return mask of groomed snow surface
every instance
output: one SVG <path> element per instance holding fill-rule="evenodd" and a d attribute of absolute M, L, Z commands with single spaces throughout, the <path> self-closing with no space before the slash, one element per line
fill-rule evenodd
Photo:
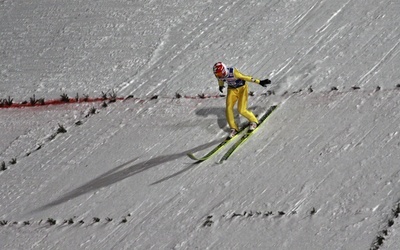
<path fill-rule="evenodd" d="M 101 0 L 97 1 L 65 0 L 0 0 L 0 96 L 2 103 L 0 110 L 0 240 L 2 249 L 383 249 L 399 249 L 400 215 L 400 28 L 400 2 L 394 0 L 366 1 L 337 0 L 205 1 L 180 0 L 164 1 Z M 201 164 L 195 164 L 186 154 L 204 155 L 229 133 L 225 118 L 225 99 L 219 96 L 217 83 L 210 69 L 216 61 L 221 61 L 257 78 L 271 78 L 272 84 L 266 89 L 250 83 L 249 109 L 260 116 L 273 104 L 279 105 L 261 128 L 224 163 L 217 163 L 227 148 Z M 97 102 L 72 102 L 68 104 L 5 108 L 5 98 L 19 104 L 33 97 L 54 100 L 65 94 L 73 98 L 77 94 L 96 98 L 104 94 L 115 93 L 124 100 Z M 237 121 L 242 124 L 246 121 L 238 116 Z"/>

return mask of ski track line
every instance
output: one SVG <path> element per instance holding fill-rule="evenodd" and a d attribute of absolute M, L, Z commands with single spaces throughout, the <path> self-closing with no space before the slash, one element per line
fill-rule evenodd
<path fill-rule="evenodd" d="M 330 171 L 323 180 L 318 183 L 317 186 L 302 199 L 301 199 L 295 204 L 294 208 L 292 208 L 291 212 L 293 212 L 297 210 L 300 206 L 300 205 L 304 203 L 309 196 L 322 184 L 331 173 L 333 171 Z M 263 162 L 265 162 L 265 163 L 272 159 L 277 155 L 279 154 L 279 151 L 278 151 L 267 160 Z M 299 167 L 294 175 L 296 175 L 301 171 L 302 171 Z M 312 134 L 312 130 L 308 130 L 307 134 Z M 283 159 L 278 162 L 281 163 L 285 161 L 285 159 Z M 336 137 L 336 135 L 332 135 L 331 138 L 331 139 Z M 290 192 L 286 194 L 289 195 L 292 193 Z M 319 136 L 319 135 L 315 137 L 318 138 Z M 267 146 L 263 147 L 266 148 Z M 264 189 L 263 194 L 265 191 Z M 314 148 L 315 149 L 316 145 Z M 293 192 L 293 189 L 292 190 Z"/>
<path fill-rule="evenodd" d="M 400 52 L 397 50 L 396 50 L 398 46 L 400 43 L 400 41 L 397 41 L 397 42 L 382 58 L 358 81 L 359 84 L 364 82 L 365 79 L 369 76 L 370 76 L 368 80 L 365 81 L 366 84 L 371 78 L 372 78 L 374 74 L 372 74 L 374 71 L 384 63 L 392 58 L 392 54 L 396 55 Z M 395 54 L 393 53 L 396 52 Z"/>
<path fill-rule="evenodd" d="M 96 138 L 96 141 L 102 141 L 99 143 L 91 144 L 89 144 L 93 146 L 91 148 L 92 150 L 103 144 L 103 142 L 107 141 L 113 136 L 114 136 L 117 131 L 111 132 L 109 131 L 110 127 L 108 126 L 102 126 L 102 128 L 96 131 L 94 134 L 90 132 L 89 133 L 93 134 L 93 138 Z M 63 139 L 61 143 L 57 143 L 57 146 L 53 148 L 53 150 L 49 152 L 50 156 L 54 150 L 64 147 L 65 144 L 70 145 L 80 141 L 80 137 L 74 138 L 70 143 L 69 139 L 74 137 L 71 136 L 66 137 L 68 138 Z M 72 154 L 67 154 L 63 159 L 58 162 L 62 164 L 62 160 Z M 53 140 L 52 143 L 56 143 L 57 138 Z M 88 149 L 87 146 L 86 149 Z M 58 135 L 61 136 L 63 135 Z M 89 151 L 92 152 L 94 151 Z"/>
<path fill-rule="evenodd" d="M 331 16 L 320 28 L 315 31 L 318 33 L 325 31 L 330 25 L 332 21 L 347 5 L 351 0 L 348 1 Z M 335 36 L 339 33 L 335 33 L 335 35 L 333 36 Z"/>
<path fill-rule="evenodd" d="M 295 58 L 296 57 L 291 57 L 293 58 L 286 59 L 287 63 L 286 63 L 282 66 L 277 71 L 272 73 L 271 76 L 271 78 L 275 76 L 280 74 L 280 72 L 281 72 L 290 65 Z M 286 70 L 281 77 L 276 80 L 276 82 L 280 82 L 284 77 L 284 76 L 288 74 L 288 70 Z"/>
<path fill-rule="evenodd" d="M 304 198 L 297 202 L 291 212 L 293 212 L 300 208 L 301 205 L 306 202 L 307 198 L 309 198 L 318 188 L 318 187 L 322 185 L 329 176 L 335 169 L 331 169 L 325 177 L 318 183 L 316 187 L 311 190 Z M 370 133 L 376 129 L 377 125 L 376 123 L 374 126 L 365 133 L 364 134 L 358 141 L 358 142 L 353 145 L 352 148 L 357 147 Z M 375 144 L 373 143 L 386 131 L 388 130 L 385 130 L 393 124 L 389 124 L 386 128 L 383 133 L 378 134 L 371 144 Z M 328 165 L 334 160 L 333 156 L 330 161 L 329 161 L 324 165 Z M 378 155 L 378 152 L 375 152 L 375 155 Z M 397 118 L 396 121 L 400 119 L 398 118 Z M 349 149 L 351 148 L 347 149 L 345 150 L 351 150 Z M 335 136 L 331 137 L 334 138 Z"/>
<path fill-rule="evenodd" d="M 118 239 L 121 240 L 126 238 L 129 234 L 129 232 L 127 232 L 126 227 L 122 224 L 120 224 L 114 228 L 113 229 L 113 230 L 100 240 L 99 239 L 99 243 L 98 247 L 104 244 L 105 246 L 104 242 L 106 242 L 115 238 L 115 235 L 119 235 Z M 151 211 L 143 218 L 142 218 L 141 222 L 132 222 L 134 223 L 132 226 L 131 231 L 132 231 L 136 230 L 139 225 L 144 223 L 145 222 L 145 218 L 151 213 Z M 129 213 L 133 214 L 137 214 L 135 213 L 140 210 L 144 205 L 143 206 L 143 201 L 136 209 Z M 137 235 L 138 240 L 144 232 L 140 232 L 138 236 Z M 130 218 L 136 219 L 134 216 Z M 112 249 L 118 245 L 114 245 Z M 131 221 L 126 222 L 131 224 Z M 126 233 L 126 236 L 124 236 L 124 233 Z M 155 209 L 153 206 L 153 210 Z M 117 241 L 115 242 L 119 242 L 121 241 Z"/>
<path fill-rule="evenodd" d="M 19 140 L 20 142 L 21 137 L 25 137 L 23 136 L 29 137 L 29 134 L 36 132 L 31 129 L 30 128 L 27 132 L 21 135 L 20 135 L 10 143 L 10 145 L 2 152 L 5 152 L 10 148 L 14 145 L 13 144 L 18 142 Z M 44 140 L 46 141 L 42 142 L 41 142 L 38 140 L 36 144 L 36 148 L 38 147 L 38 145 L 42 147 L 49 143 L 57 139 L 55 137 L 54 139 L 49 141 L 49 137 L 52 135 L 45 135 Z M 28 152 L 29 154 L 23 152 L 21 153 L 19 158 L 25 158 L 29 156 L 31 154 L 37 151 L 38 151 L 38 149 L 30 149 L 32 150 Z M 56 148 L 57 148 L 61 145 L 59 143 Z M 76 149 L 72 150 L 75 151 L 76 151 Z M 56 136 L 60 136 L 62 135 L 58 135 Z M 66 139 L 68 140 L 68 139 L 70 136 Z M 64 142 L 65 141 L 61 142 L 64 143 Z M 22 153 L 22 157 L 21 155 Z"/>
<path fill-rule="evenodd" d="M 356 140 L 358 141 L 351 147 L 354 148 L 361 144 L 362 140 L 363 142 L 367 136 L 371 134 L 371 132 L 375 130 L 379 123 L 380 122 L 376 122 L 372 127 L 361 136 L 361 138 L 357 139 L 358 138 L 354 138 L 354 142 Z M 388 131 L 387 128 L 388 128 L 393 124 L 388 124 L 390 125 L 385 126 L 385 130 L 381 131 L 383 132 L 381 133 L 376 136 L 377 138 L 381 135 L 387 132 Z M 392 103 L 388 101 L 389 102 L 385 102 L 386 106 L 388 106 L 392 104 Z M 381 105 L 376 108 L 379 108 L 384 107 L 382 103 Z M 400 117 L 399 117 L 394 121 L 397 121 Z M 376 141 L 376 138 L 372 143 Z M 395 109 L 394 107 L 393 109 Z"/>
<path fill-rule="evenodd" d="M 0 158 L 5 159 L 5 157 L 3 155 L 7 154 L 7 151 L 11 149 L 15 143 L 18 143 L 21 139 L 21 137 L 28 137 L 30 132 L 33 130 L 26 130 L 24 134 L 19 135 L 8 144 L 0 154 Z"/>
<path fill-rule="evenodd" d="M 69 159 L 73 152 L 70 152 L 59 160 L 55 157 L 50 158 L 43 164 L 39 164 L 39 170 L 45 172 L 46 171 L 54 166 L 53 162 L 58 160 L 58 164 L 62 165 L 63 164 L 67 164 Z M 58 149 L 62 149 L 66 143 L 67 145 L 73 144 L 80 141 L 79 137 L 71 142 L 67 139 L 61 141 L 57 143 L 57 137 L 49 143 L 56 143 L 56 147 L 50 147 L 50 150 L 45 155 L 52 155 L 54 151 Z M 117 133 L 114 131 L 110 137 L 106 130 L 110 127 L 104 126 L 93 134 L 93 138 L 97 138 L 96 142 L 97 141 L 102 141 L 107 140 Z M 90 155 L 93 150 L 103 143 L 90 143 L 85 145 L 85 150 L 91 150 L 89 151 L 85 151 L 85 155 Z M 53 177 L 50 181 L 54 181 L 57 177 Z M 73 150 L 74 152 L 80 149 L 78 147 Z M 90 200 L 92 194 L 86 200 L 86 201 Z M 82 160 L 88 157 L 83 156 Z M 43 146 L 47 146 L 46 142 Z M 63 171 L 58 173 L 61 175 Z M 53 154 L 58 156 L 60 154 Z M 71 136 L 67 137 L 71 139 Z M 46 186 L 42 187 L 46 189 Z M 63 135 L 58 135 L 61 136 Z"/>
<path fill-rule="evenodd" d="M 291 210 L 291 212 L 293 212 L 300 208 L 306 201 L 306 200 L 310 198 L 313 193 L 317 190 L 335 169 L 331 169 L 319 183 L 306 194 L 304 198 L 300 199 Z M 324 117 L 332 111 L 338 104 L 340 102 L 344 99 L 344 95 L 340 100 L 341 101 L 337 101 L 334 107 L 329 109 L 322 117 Z M 334 159 L 334 157 L 333 157 L 328 161 L 326 162 L 325 166 L 329 165 Z M 337 136 L 336 134 L 332 134 L 331 138 L 327 141 L 330 141 Z"/>
<path fill-rule="evenodd" d="M 317 185 L 312 188 L 305 197 L 299 200 L 291 210 L 290 213 L 287 213 L 286 216 L 288 216 L 299 209 L 303 204 L 304 203 L 309 199 L 311 195 L 313 195 L 318 188 L 325 182 L 335 169 L 333 167 L 322 179 L 321 181 L 317 183 Z M 324 164 L 327 165 L 331 162 L 329 160 L 328 164 Z"/>
<path fill-rule="evenodd" d="M 400 206 L 400 199 L 398 199 L 390 206 L 388 206 L 389 210 L 385 219 L 384 219 L 379 223 L 378 228 L 379 230 L 377 231 L 375 239 L 371 242 L 371 250 L 377 250 L 381 249 L 381 245 L 385 246 L 385 242 L 389 241 L 394 237 L 392 232 L 396 230 L 391 227 L 398 225 L 399 222 L 400 224 L 400 218 L 397 210 Z M 393 179 L 398 180 L 399 171 L 396 172 L 390 176 L 390 180 L 394 180 Z M 387 222 L 392 221 L 391 225 Z M 378 239 L 381 237 L 383 238 L 380 240 Z M 382 242 L 380 244 L 379 241 L 380 241 Z M 390 182 L 394 183 L 394 181 Z M 391 249 L 393 248 L 388 248 Z"/>
<path fill-rule="evenodd" d="M 232 193 L 236 192 L 239 187 L 244 185 L 238 185 L 238 187 L 234 189 L 233 188 L 227 193 L 225 193 L 223 194 L 225 198 L 223 198 L 216 196 L 213 200 L 213 201 L 218 200 L 220 203 L 221 199 L 223 201 L 229 198 L 226 197 L 229 197 Z M 250 170 L 246 176 L 251 176 L 251 173 L 255 172 L 257 168 L 257 171 L 258 169 L 257 167 L 256 169 L 254 169 Z M 243 183 L 248 180 L 245 178 L 240 178 L 243 180 L 239 183 L 243 184 Z M 269 140 L 269 141 L 266 145 L 267 148 L 273 141 L 274 140 Z M 271 114 L 271 118 L 272 116 L 274 114 Z M 269 159 L 272 157 L 267 158 Z"/>
<path fill-rule="evenodd" d="M 331 169 L 321 181 L 312 189 L 308 193 L 305 197 L 299 200 L 291 210 L 291 213 L 286 214 L 286 216 L 288 216 L 293 212 L 300 208 L 300 207 L 315 191 L 316 190 L 321 186 L 333 171 L 335 169 Z M 335 102 L 335 105 L 328 110 L 321 118 L 321 119 L 334 110 L 335 107 L 340 103 L 341 103 L 348 93 L 344 94 L 339 100 Z M 276 152 L 273 156 L 269 157 L 266 161 L 263 162 L 267 162 L 280 152 Z M 255 172 L 255 170 L 249 172 L 249 175 L 254 176 L 253 172 Z M 329 161 L 324 165 L 329 165 L 329 164 L 333 159 Z M 332 135 L 331 138 L 335 138 L 336 136 L 337 135 Z M 270 145 L 267 145 L 263 147 L 266 148 Z M 299 168 L 298 172 L 302 171 Z"/>
<path fill-rule="evenodd" d="M 330 40 L 326 41 L 324 39 L 330 34 L 326 34 L 326 35 L 319 36 L 319 37 L 315 43 L 311 46 L 303 53 L 301 52 L 305 49 L 303 48 L 299 49 L 296 54 L 297 55 L 302 55 L 298 57 L 296 56 L 286 60 L 287 62 L 279 69 L 270 76 L 272 77 L 277 75 L 284 70 L 286 71 L 275 81 L 278 83 L 285 80 L 285 76 L 289 75 L 289 74 L 293 68 L 300 64 L 301 61 L 308 57 L 308 56 L 314 49 L 319 48 L 319 50 L 323 49 L 326 45 L 328 43 L 334 39 L 338 34 L 335 34 Z M 297 73 L 291 75 L 294 77 L 298 77 L 303 76 L 303 74 Z M 325 45 L 323 46 L 318 46 L 321 42 L 322 40 Z M 318 36 L 317 34 L 315 38 Z"/>
<path fill-rule="evenodd" d="M 387 123 L 389 124 L 385 125 L 384 129 L 381 130 L 381 134 L 380 132 L 371 143 L 373 145 L 375 144 L 376 146 L 376 141 L 381 142 L 384 140 L 380 140 L 378 141 L 378 138 L 382 136 L 382 137 L 386 138 L 385 134 L 391 135 L 390 134 L 391 132 L 396 130 L 390 130 L 389 128 L 393 126 L 395 126 L 397 129 L 399 124 L 398 120 L 400 120 L 400 116 L 396 116 L 398 117 L 391 123 Z M 384 143 L 384 145 L 381 145 L 380 149 L 383 149 L 391 140 L 390 138 L 390 140 Z M 357 144 L 352 147 L 354 147 L 358 144 L 360 144 L 362 140 L 363 140 L 366 138 L 367 134 L 357 143 Z M 375 129 L 377 126 L 379 122 L 377 122 L 373 128 Z M 399 107 L 397 106 L 398 107 L 393 107 L 392 111 L 393 110 L 395 110 Z M 387 105 L 391 105 L 391 102 L 387 102 Z M 369 135 L 372 131 L 372 128 L 368 133 Z"/>
<path fill-rule="evenodd" d="M 184 52 L 188 50 L 192 46 L 203 37 L 207 35 L 209 30 L 211 30 L 214 25 L 218 20 L 223 18 L 223 16 L 231 10 L 239 2 L 237 1 L 231 3 L 226 1 L 224 7 L 220 7 L 219 9 L 223 9 L 223 12 L 215 14 L 213 18 L 214 22 L 207 22 L 209 18 L 204 19 L 195 29 L 190 32 L 188 36 L 185 36 L 182 38 L 190 41 L 184 44 L 186 45 L 171 56 L 167 55 L 173 53 L 169 50 L 167 54 L 157 60 L 154 64 L 155 65 L 159 63 L 162 64 L 162 62 L 169 58 L 166 64 L 170 64 Z M 160 86 L 164 84 L 164 80 L 156 85 L 150 90 L 148 94 L 154 93 Z M 171 75 L 170 80 L 177 76 Z M 162 58 L 166 58 L 165 59 L 161 61 Z"/>
<path fill-rule="evenodd" d="M 367 134 L 362 138 L 361 137 L 360 141 L 364 139 L 367 135 Z M 100 133 L 105 134 L 101 132 L 103 131 L 98 131 L 98 133 Z M 345 94 L 342 98 L 342 99 L 345 98 Z M 336 102 L 336 104 L 337 106 L 339 102 Z M 324 114 L 326 115 L 328 113 L 330 113 L 328 112 L 326 113 Z M 111 137 L 112 136 L 108 136 L 107 138 Z M 104 128 L 103 129 L 104 131 Z M 372 129 L 371 130 L 372 132 Z"/>
<path fill-rule="evenodd" d="M 149 224 L 153 225 L 158 222 L 161 218 L 153 219 L 154 215 L 158 215 L 165 211 L 167 206 L 171 206 L 173 205 L 173 201 L 179 198 L 180 192 L 169 199 L 167 200 L 162 200 L 158 202 L 158 204 L 153 206 L 153 209 L 149 210 L 145 215 L 141 215 L 140 218 L 141 218 L 139 222 L 135 221 L 134 229 L 135 228 L 140 227 L 140 225 L 144 225 L 144 223 L 147 228 Z M 126 231 L 126 227 L 118 227 L 114 229 L 112 233 L 108 234 L 101 242 L 105 241 L 109 238 L 114 237 L 113 234 L 117 232 L 119 232 L 120 229 L 124 231 L 120 234 L 117 235 L 122 235 L 118 238 L 120 243 L 120 241 L 122 241 L 128 237 L 130 237 L 128 233 L 125 235 L 122 233 Z M 134 214 L 136 214 L 134 213 L 140 210 L 140 209 L 143 205 L 143 203 L 142 203 L 132 212 L 129 213 Z M 170 148 L 166 147 L 159 155 L 163 152 L 167 151 Z M 150 161 L 154 158 L 152 158 L 143 163 L 144 166 L 146 162 Z M 163 141 L 167 139 L 167 137 L 163 137 Z M 154 222 L 149 223 L 151 222 L 149 221 L 154 220 Z M 114 247 L 118 247 L 118 244 L 114 246 Z M 131 218 L 135 219 L 137 218 L 133 217 Z M 150 148 L 147 152 L 151 150 Z M 137 238 L 140 239 L 140 236 Z M 142 232 L 141 235 L 143 234 Z"/>
<path fill-rule="evenodd" d="M 138 219 L 133 222 L 134 224 L 130 231 L 139 230 L 140 232 L 144 228 L 155 228 L 154 224 L 158 224 L 162 225 L 162 223 L 158 223 L 160 219 L 164 218 L 165 214 L 165 211 L 170 211 L 171 206 L 175 203 L 173 202 L 178 199 L 181 194 L 177 193 L 167 200 L 163 200 L 159 202 L 150 209 L 144 216 L 140 216 L 140 219 L 133 217 L 133 219 Z M 102 242 L 112 238 L 115 239 L 115 243 L 111 249 L 119 249 L 121 243 L 123 244 L 125 239 L 132 236 L 127 232 L 126 227 L 119 226 L 115 228 L 112 233 L 107 235 Z M 134 241 L 131 245 L 124 249 L 130 249 L 130 246 L 135 245 L 138 241 L 143 240 L 141 237 L 144 233 L 143 231 Z M 149 244 L 149 236 L 147 236 L 143 244 Z M 153 217 L 156 215 L 158 217 Z"/>
<path fill-rule="evenodd" d="M 279 70 L 278 69 L 278 73 L 287 67 L 292 61 L 293 63 L 291 66 L 286 72 L 278 81 L 282 80 L 283 77 L 288 74 L 288 73 L 314 50 L 318 47 L 318 51 L 321 51 L 325 46 L 336 38 L 340 34 L 337 31 L 329 40 L 325 41 L 326 38 L 332 35 L 332 34 L 317 35 L 327 29 L 330 24 L 335 17 L 343 10 L 350 1 L 347 2 L 329 18 L 327 22 L 319 28 L 316 32 L 317 33 L 314 37 L 315 39 L 319 36 L 316 42 L 311 47 L 307 49 L 305 53 L 294 62 L 295 57 L 291 58 L 290 61 Z M 318 1 L 305 12 L 296 19 L 297 20 L 288 25 L 288 27 L 292 26 L 293 30 L 297 26 L 299 26 L 302 21 L 305 21 L 307 16 L 315 9 L 317 5 L 321 5 L 323 1 Z M 288 35 L 287 39 L 288 39 L 295 34 L 299 32 L 295 30 Z M 300 49 L 297 54 L 303 54 L 299 53 L 304 49 Z M 323 42 L 323 46 L 317 46 Z"/>
<path fill-rule="evenodd" d="M 224 204 L 225 201 L 228 200 L 230 195 L 235 192 L 238 188 L 234 189 L 230 189 L 230 191 L 228 191 L 228 193 L 219 194 L 214 197 L 210 203 L 211 204 L 215 204 L 217 205 L 213 205 L 212 208 L 210 208 L 208 213 L 205 214 L 213 214 L 213 210 L 218 207 L 222 205 L 220 204 Z M 188 173 L 186 174 L 179 179 L 183 179 L 186 180 L 188 179 L 184 177 L 192 174 Z M 193 227 L 193 229 L 189 232 L 193 232 L 197 230 L 199 228 L 197 227 Z M 190 238 L 196 237 L 198 236 L 192 233 L 189 235 L 193 236 Z M 268 145 L 274 141 L 272 140 L 269 141 Z M 186 242 L 189 242 L 190 240 L 191 239 L 187 239 Z M 245 180 L 241 182 L 242 184 Z M 223 195 L 222 197 L 219 195 Z M 202 219 L 201 217 L 200 220 Z M 196 167 L 195 165 L 194 167 Z"/>
<path fill-rule="evenodd" d="M 39 248 L 40 250 L 40 246 L 41 244 L 45 245 L 46 241 L 45 241 L 49 235 L 50 232 L 46 232 L 44 236 L 43 236 L 35 242 L 33 243 L 32 244 L 31 248 L 33 249 L 35 248 Z"/>
<path fill-rule="evenodd" d="M 93 149 L 104 144 L 109 141 L 109 139 L 115 136 L 120 130 L 119 128 L 109 127 L 104 126 L 103 129 L 107 133 L 102 133 L 100 134 L 101 131 L 100 131 L 96 133 L 101 135 L 97 136 L 94 136 L 94 138 L 98 138 L 97 140 L 101 141 L 103 143 L 101 143 L 95 147 L 93 147 Z M 76 142 L 80 142 L 80 137 L 76 138 L 70 136 L 63 140 L 63 144 L 71 145 L 72 144 L 76 144 Z M 75 147 L 74 150 L 73 150 L 70 152 L 63 158 L 59 161 L 59 164 L 63 163 L 63 160 L 71 158 L 72 155 L 75 155 L 75 152 L 81 149 L 79 147 Z M 72 142 L 69 142 L 69 139 L 72 138 Z M 88 148 L 86 147 L 85 147 L 86 149 Z"/>
<path fill-rule="evenodd" d="M 175 51 L 176 50 L 169 49 L 166 54 L 162 56 L 158 56 L 158 59 L 155 59 L 155 52 L 161 53 L 162 47 L 158 46 L 152 54 L 153 54 L 148 62 L 147 67 L 134 77 L 131 80 L 127 79 L 125 86 L 119 88 L 119 91 L 124 91 L 128 87 L 134 82 L 143 77 L 142 76 L 147 73 L 158 64 L 162 64 L 163 61 L 166 61 L 166 64 L 169 64 L 184 52 L 200 38 L 205 35 L 205 31 L 209 30 L 209 28 L 213 26 L 215 22 L 208 22 L 208 24 L 206 28 L 203 27 L 207 24 L 205 22 L 212 18 L 215 21 L 217 20 L 230 10 L 237 2 L 232 3 L 226 2 L 225 3 L 224 7 L 220 7 L 219 9 L 225 9 L 220 13 L 216 11 L 212 17 L 204 19 L 202 23 L 201 23 L 187 35 L 182 38 L 183 41 L 188 39 L 188 42 L 179 42 L 184 45 L 184 46 Z M 168 40 L 170 36 L 171 29 L 168 29 L 166 33 L 160 43 L 164 44 L 166 43 L 165 39 Z M 146 82 L 138 83 L 138 86 L 130 92 L 135 92 L 142 86 L 146 84 Z M 162 83 L 159 83 L 151 90 L 148 92 L 150 93 L 154 92 Z M 171 47 L 173 48 L 177 45 L 175 44 Z M 123 82 L 120 86 L 124 84 Z"/>
<path fill-rule="evenodd" d="M 294 20 L 289 24 L 285 27 L 293 30 L 295 30 L 290 33 L 292 34 L 297 33 L 296 29 L 299 28 L 301 23 L 306 21 L 306 17 L 314 10 L 316 6 L 321 4 L 322 1 L 318 1 L 314 3 L 310 8 L 294 18 Z"/>

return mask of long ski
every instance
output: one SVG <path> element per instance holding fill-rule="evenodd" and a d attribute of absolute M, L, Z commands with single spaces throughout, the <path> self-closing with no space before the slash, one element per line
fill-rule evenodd
<path fill-rule="evenodd" d="M 256 132 L 256 131 L 260 126 L 268 117 L 277 107 L 277 105 L 274 105 L 270 107 L 266 112 L 259 120 L 259 124 L 258 124 L 257 128 L 250 132 L 247 131 L 230 149 L 225 153 L 219 162 L 221 163 L 229 158 L 236 149 L 247 140 L 250 136 Z"/>
<path fill-rule="evenodd" d="M 241 127 L 237 134 L 233 137 L 231 138 L 227 138 L 215 147 L 212 150 L 202 157 L 197 157 L 192 153 L 188 153 L 187 156 L 192 159 L 198 162 L 200 162 L 204 161 L 208 159 L 219 151 L 230 142 L 235 138 L 248 127 L 246 126 L 248 125 Z"/>

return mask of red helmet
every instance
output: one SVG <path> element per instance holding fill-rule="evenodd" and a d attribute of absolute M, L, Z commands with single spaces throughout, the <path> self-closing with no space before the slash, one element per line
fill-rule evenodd
<path fill-rule="evenodd" d="M 227 68 L 225 64 L 221 62 L 216 62 L 218 63 L 215 63 L 213 67 L 213 71 L 215 76 L 221 78 L 226 76 L 227 74 Z"/>

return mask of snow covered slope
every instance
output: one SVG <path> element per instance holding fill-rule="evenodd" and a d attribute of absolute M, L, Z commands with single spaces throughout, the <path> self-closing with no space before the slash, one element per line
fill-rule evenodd
<path fill-rule="evenodd" d="M 110 103 L 73 103 L 63 105 L 0 109 L 0 168 L 0 241 L 5 249 L 398 249 L 400 202 L 400 136 L 400 84 L 398 67 L 400 60 L 399 3 L 395 1 L 329 1 L 325 0 L 291 1 L 129 1 L 125 0 L 99 1 L 14 1 L 2 0 L 0 4 L 0 98 L 21 102 L 32 97 L 56 99 L 62 94 L 98 96 L 113 89 L 121 97 L 135 97 Z M 251 83 L 250 89 L 256 93 L 249 100 L 249 107 L 258 115 L 275 103 L 280 106 L 259 130 L 225 163 L 217 165 L 222 153 L 201 164 L 195 164 L 185 155 L 190 152 L 201 155 L 225 138 L 227 130 L 224 114 L 224 98 L 218 96 L 217 84 L 211 72 L 212 63 L 220 60 L 258 78 L 269 77 L 273 83 L 267 90 Z"/>

